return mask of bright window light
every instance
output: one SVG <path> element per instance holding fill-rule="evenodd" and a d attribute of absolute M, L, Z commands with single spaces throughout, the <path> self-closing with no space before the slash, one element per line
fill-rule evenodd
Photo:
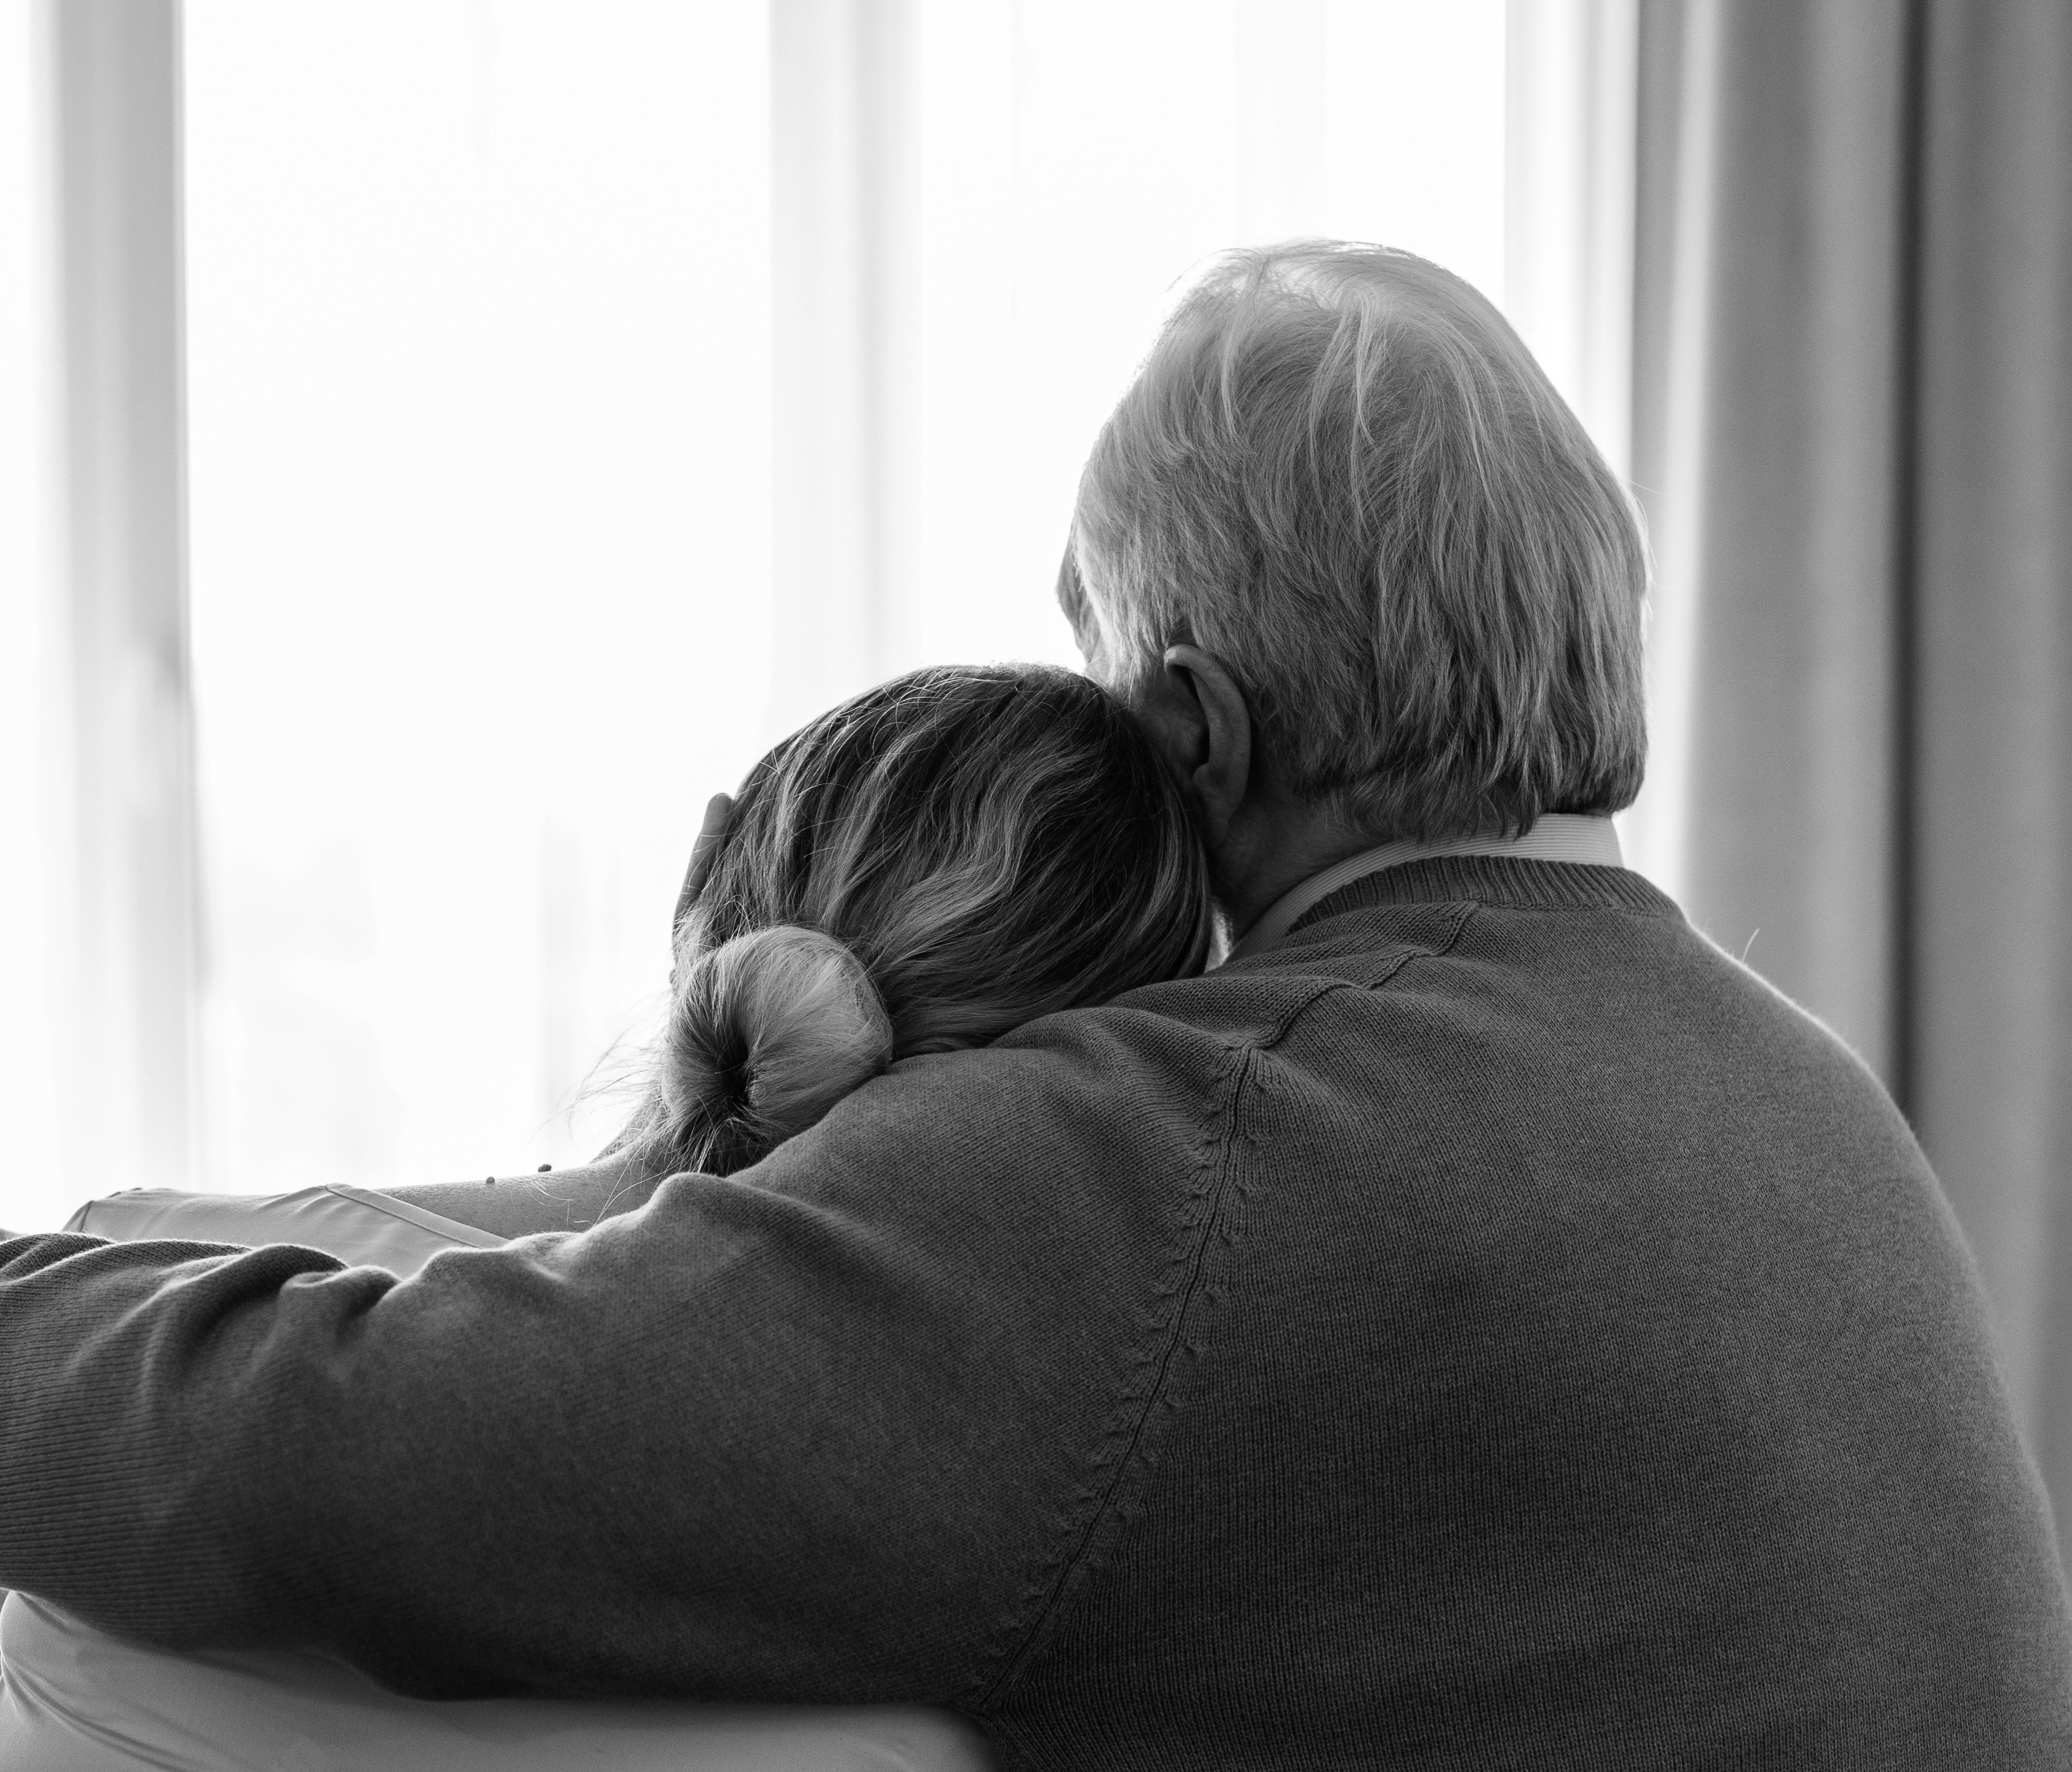
<path fill-rule="evenodd" d="M 654 0 L 368 0 L 347 8 L 187 0 L 187 180 L 193 624 L 206 900 L 204 1185 L 231 1190 L 449 1179 L 589 1154 L 616 1110 L 569 1107 L 599 1052 L 632 1029 L 666 977 L 668 912 L 706 793 L 732 785 L 787 718 L 785 659 L 771 657 L 770 24 L 766 5 Z M 1184 272 L 1220 246 L 1314 233 L 1380 240 L 1435 257 L 1502 298 L 1505 250 L 1503 1 L 919 0 L 912 10 L 911 413 L 898 522 L 911 538 L 877 665 L 1071 653 L 1049 595 L 1080 462 Z"/>
<path fill-rule="evenodd" d="M 230 1190 L 458 1177 L 569 1157 L 590 1134 L 562 1113 L 585 1071 L 666 976 L 668 911 L 707 789 L 733 781 L 759 751 L 768 679 L 767 21 L 754 5 L 482 4 L 477 0 L 365 0 L 350 7 L 280 6 L 271 0 L 191 0 L 187 8 L 188 290 L 193 627 L 207 896 L 205 1181 Z"/>

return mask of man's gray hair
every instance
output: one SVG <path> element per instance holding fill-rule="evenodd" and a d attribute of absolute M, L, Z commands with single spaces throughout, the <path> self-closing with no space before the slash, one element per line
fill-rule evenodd
<path fill-rule="evenodd" d="M 1186 295 L 1096 442 L 1083 477 L 1060 595 L 1078 625 L 1097 615 L 1114 653 L 1107 675 L 1124 689 L 1157 667 L 1167 645 L 1192 642 L 1222 659 L 1248 697 L 1263 764 L 1287 790 L 1331 806 L 1351 829 L 1379 841 L 1524 830 L 1543 812 L 1610 813 L 1633 801 L 1646 759 L 1640 626 L 1647 562 L 1634 504 L 1544 373 L 1494 306 L 1466 282 L 1424 259 L 1380 247 L 1308 241 L 1223 254 Z"/>

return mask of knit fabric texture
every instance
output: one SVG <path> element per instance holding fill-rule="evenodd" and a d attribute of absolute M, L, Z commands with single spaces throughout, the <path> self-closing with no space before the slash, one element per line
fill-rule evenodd
<path fill-rule="evenodd" d="M 1023 1028 L 988 1049 L 905 1061 L 750 1171 L 672 1179 L 645 1207 L 588 1231 L 440 1255 L 410 1281 L 285 1246 L 244 1252 L 53 1234 L 0 1243 L 0 1579 L 129 1636 L 175 1648 L 298 1644 L 346 1658 L 401 1691 L 942 1703 L 974 1717 L 1011 1768 L 1966 1766 L 2012 1772 L 2072 1766 L 2072 1620 L 2040 1481 L 2016 1433 L 1971 1262 L 1923 1156 L 1880 1085 L 1830 1033 L 1700 936 L 1640 877 L 1614 868 L 1457 857 L 1416 862 L 1346 885 L 1268 954 Z"/>

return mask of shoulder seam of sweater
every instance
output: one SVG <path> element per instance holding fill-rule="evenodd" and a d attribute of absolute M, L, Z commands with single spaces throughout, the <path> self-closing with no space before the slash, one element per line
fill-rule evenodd
<path fill-rule="evenodd" d="M 1444 907 L 1453 914 L 1443 940 L 1433 944 L 1400 944 L 1390 958 L 1391 962 L 1379 976 L 1367 979 L 1338 979 L 1322 980 L 1297 1003 L 1289 1008 L 1263 1038 L 1256 1042 L 1255 1049 L 1264 1052 L 1276 1047 L 1318 1003 L 1338 992 L 1346 991 L 1368 992 L 1382 990 L 1395 982 L 1406 966 L 1417 960 L 1441 958 L 1451 951 L 1478 911 L 1490 908 L 1478 901 L 1456 900 Z"/>

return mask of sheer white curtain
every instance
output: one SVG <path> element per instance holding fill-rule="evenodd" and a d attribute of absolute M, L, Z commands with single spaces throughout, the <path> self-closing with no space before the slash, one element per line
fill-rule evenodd
<path fill-rule="evenodd" d="M 187 340 L 203 958 L 184 1012 L 199 1032 L 197 1182 L 230 1189 L 458 1176 L 579 1153 L 610 1109 L 567 1110 L 586 1069 L 663 977 L 667 910 L 701 800 L 800 718 L 885 674 L 936 658 L 1071 657 L 1049 591 L 1085 448 L 1190 266 L 1229 243 L 1326 233 L 1390 241 L 1449 263 L 1506 303 L 1616 459 L 1622 458 L 1631 175 L 1630 0 L 712 0 L 709 1 L 374 0 L 347 10 L 186 0 Z M 77 1064 L 40 1036 L 77 962 L 37 938 L 60 873 L 43 866 L 10 886 L 0 977 L 39 999 L 8 1032 L 49 1157 L 0 1185 L 0 1224 L 50 1222 L 76 1197 L 146 1177 L 54 1160 L 84 1111 L 45 1078 Z M 26 23 L 60 0 L 6 0 L 17 83 L 47 85 L 49 62 Z M 0 594 L 9 637 L 68 607 L 64 574 L 44 569 L 38 595 Z M 5 166 L 22 238 L 51 180 L 23 140 Z M 49 766 L 0 774 L 9 811 L 65 796 Z M 37 447 L 27 434 L 0 445 L 9 487 L 31 484 Z M 117 12 L 171 14 L 161 0 L 95 0 Z"/>
<path fill-rule="evenodd" d="M 27 1206 L 32 1219 L 88 1177 L 177 1185 L 193 1176 L 196 913 L 193 760 L 186 630 L 178 7 L 122 0 L 11 7 L 6 16 L 7 278 L 8 421 L 0 527 L 9 537 L 4 613 L 9 851 L 0 897 L 0 997 L 15 1172 L 0 1195 L 0 1222 Z"/>

